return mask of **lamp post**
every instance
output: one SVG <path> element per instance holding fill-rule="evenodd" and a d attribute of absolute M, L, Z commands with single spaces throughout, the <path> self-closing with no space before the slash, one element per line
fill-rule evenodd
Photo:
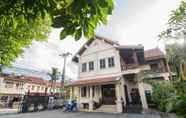
<path fill-rule="evenodd" d="M 66 60 L 68 56 L 73 55 L 69 52 L 65 52 L 67 53 L 63 53 L 58 56 L 60 56 L 64 58 L 63 66 L 61 78 L 61 88 L 64 88 L 65 72 L 66 70 Z M 62 96 L 62 91 L 61 93 L 61 98 Z M 64 89 L 62 89 L 62 90 L 63 90 Z"/>

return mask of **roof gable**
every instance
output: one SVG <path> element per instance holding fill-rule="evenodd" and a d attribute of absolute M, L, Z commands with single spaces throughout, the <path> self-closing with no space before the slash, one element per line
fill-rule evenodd
<path fill-rule="evenodd" d="M 115 46 L 113 45 L 119 46 L 118 42 L 113 41 L 109 39 L 98 36 L 96 36 L 92 38 L 87 41 L 78 51 L 72 59 L 73 61 L 78 62 L 78 57 L 82 55 L 87 49 L 87 47 L 91 45 L 95 40 L 102 40 L 106 43 L 110 45 Z"/>

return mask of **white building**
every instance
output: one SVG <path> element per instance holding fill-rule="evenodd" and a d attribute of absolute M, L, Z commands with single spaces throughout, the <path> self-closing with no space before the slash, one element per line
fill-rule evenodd
<path fill-rule="evenodd" d="M 139 76 L 142 71 L 148 71 L 148 77 L 159 80 L 169 80 L 168 66 L 164 55 L 159 49 L 155 49 L 144 51 L 144 47 L 142 45 L 130 46 L 123 46 L 111 40 L 97 36 L 89 40 L 83 45 L 74 57 L 73 61 L 77 63 L 79 70 L 78 80 L 74 81 L 71 85 L 71 99 L 76 99 L 78 104 L 79 109 L 86 109 L 90 111 L 100 111 L 104 108 L 113 112 L 121 112 L 127 108 L 128 106 L 135 105 L 141 106 L 144 110 L 148 109 L 148 105 L 146 96 L 152 91 L 150 85 L 141 82 L 135 81 L 140 79 Z"/>

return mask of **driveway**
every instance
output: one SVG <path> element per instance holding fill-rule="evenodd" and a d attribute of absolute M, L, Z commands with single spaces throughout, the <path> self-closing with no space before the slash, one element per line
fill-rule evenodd
<path fill-rule="evenodd" d="M 120 114 L 104 113 L 95 113 L 81 112 L 71 113 L 63 112 L 60 110 L 54 110 L 52 111 L 47 111 L 31 113 L 17 114 L 6 115 L 0 116 L 2 118 L 162 118 L 158 115 L 144 114 Z"/>

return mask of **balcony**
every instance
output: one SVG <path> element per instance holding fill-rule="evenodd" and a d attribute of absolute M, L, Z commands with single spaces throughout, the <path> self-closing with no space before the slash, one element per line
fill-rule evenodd
<path fill-rule="evenodd" d="M 138 68 L 139 64 L 122 64 L 121 67 L 122 71 L 123 70 L 135 69 Z"/>
<path fill-rule="evenodd" d="M 160 73 L 166 73 L 167 72 L 166 69 L 162 68 L 156 68 L 152 69 L 152 68 L 149 70 L 148 71 L 149 74 Z"/>

